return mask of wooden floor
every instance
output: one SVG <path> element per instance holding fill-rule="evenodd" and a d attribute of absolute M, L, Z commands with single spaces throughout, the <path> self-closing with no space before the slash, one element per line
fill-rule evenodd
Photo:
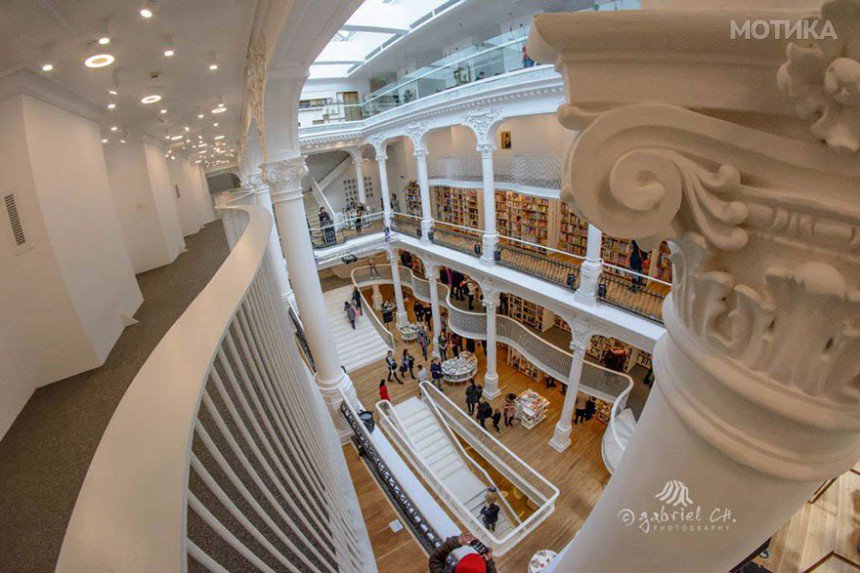
<path fill-rule="evenodd" d="M 559 488 L 560 494 L 554 513 L 526 539 L 496 562 L 501 572 L 526 571 L 529 559 L 536 551 L 546 548 L 561 550 L 581 526 L 595 504 L 609 475 L 602 463 L 600 451 L 602 436 L 607 427 L 595 418 L 583 425 L 574 426 L 571 446 L 565 453 L 558 453 L 547 445 L 560 414 L 563 398 L 559 387 L 548 389 L 505 364 L 506 352 L 500 347 L 498 355 L 498 371 L 502 395 L 492 402 L 493 408 L 500 408 L 507 392 L 519 393 L 530 386 L 550 400 L 551 406 L 547 419 L 530 431 L 523 428 L 517 423 L 514 428 L 502 428 L 499 438 L 509 448 Z M 361 401 L 368 409 L 375 409 L 374 405 L 378 400 L 378 384 L 387 372 L 383 361 L 349 373 Z M 377 554 L 380 572 L 422 572 L 427 570 L 426 559 L 406 566 L 398 555 Z M 417 383 L 407 376 L 402 386 L 392 380 L 388 387 L 392 402 L 397 403 L 418 394 Z M 453 401 L 465 408 L 464 387 L 448 385 L 446 389 Z M 424 363 L 416 343 L 406 345 L 398 339 L 398 358 L 405 346 L 416 358 L 416 366 Z M 391 535 L 390 529 L 374 527 L 370 536 L 375 548 L 384 541 L 377 538 Z M 479 370 L 477 380 L 482 382 L 485 370 L 485 358 L 478 344 Z M 382 286 L 383 298 L 394 298 L 390 288 Z M 361 492 L 359 495 L 363 511 L 367 501 Z M 368 489 L 364 483 L 357 483 L 357 487 L 363 491 Z M 367 480 L 373 479 L 366 471 L 362 476 Z M 406 305 L 411 314 L 411 301 Z M 376 493 L 384 497 L 377 487 Z"/>
<path fill-rule="evenodd" d="M 860 556 L 857 546 L 860 541 L 860 462 L 853 470 L 841 476 L 813 503 L 805 503 L 773 539 L 770 558 L 757 561 L 775 573 L 857 573 L 860 569 Z"/>

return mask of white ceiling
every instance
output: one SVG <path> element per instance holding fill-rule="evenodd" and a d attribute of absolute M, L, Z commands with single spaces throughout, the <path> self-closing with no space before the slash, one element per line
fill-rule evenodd
<path fill-rule="evenodd" d="M 258 0 L 157 0 L 153 7 L 154 17 L 147 20 L 138 15 L 144 0 L 0 0 L 0 77 L 21 67 L 29 67 L 106 110 L 102 125 L 103 135 L 113 144 L 125 135 L 146 133 L 168 143 L 164 136 L 183 135 L 197 143 L 199 134 L 214 148 L 214 136 L 223 135 L 229 149 L 238 140 L 246 52 Z M 117 59 L 112 65 L 99 69 L 86 68 L 82 62 L 89 55 L 103 52 L 113 54 Z M 139 100 L 153 92 L 164 98 L 158 103 L 143 105 Z M 96 41 L 106 28 L 111 38 L 109 46 L 98 46 Z M 108 92 L 117 74 L 119 79 L 119 95 L 113 98 Z M 164 57 L 163 52 L 171 37 L 176 54 L 171 58 Z M 216 54 L 219 69 L 213 72 L 208 69 L 212 53 Z M 46 60 L 54 64 L 54 71 L 45 74 L 40 68 Z M 211 113 L 221 100 L 228 110 L 215 116 Z M 113 101 L 117 108 L 108 112 L 106 106 Z M 186 149 L 192 157 L 197 149 Z M 110 126 L 117 126 L 118 130 L 111 133 Z"/>

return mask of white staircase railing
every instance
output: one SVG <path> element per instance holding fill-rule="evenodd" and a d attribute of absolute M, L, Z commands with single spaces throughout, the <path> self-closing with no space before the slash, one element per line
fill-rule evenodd
<path fill-rule="evenodd" d="M 276 290 L 266 251 L 273 223 L 270 215 L 260 207 L 237 207 L 224 210 L 225 227 L 234 247 L 213 278 L 161 340 L 130 385 L 106 429 L 84 481 L 67 530 L 56 569 L 61 572 L 106 571 L 180 573 L 189 570 L 189 560 L 211 571 L 245 568 L 292 571 L 376 571 L 374 557 L 332 419 L 301 360 L 283 302 Z"/>
<path fill-rule="evenodd" d="M 390 330 L 386 328 L 375 312 L 372 305 L 367 299 L 360 287 L 368 285 L 367 281 L 361 283 L 357 277 L 365 275 L 372 280 L 371 267 L 360 267 L 352 270 L 351 275 L 354 286 L 358 288 L 361 296 L 364 312 L 368 316 L 373 327 L 382 338 L 389 350 L 395 350 L 395 342 L 394 337 Z M 390 280 L 390 269 L 388 269 L 389 282 Z"/>
<path fill-rule="evenodd" d="M 622 437 L 619 430 L 621 415 L 625 410 L 628 398 L 634 386 L 632 378 L 627 388 L 621 393 L 613 404 L 610 414 L 610 418 L 607 431 L 604 434 L 601 445 L 601 451 L 604 464 L 610 473 L 614 473 L 616 467 L 629 441 L 630 437 Z M 613 455 L 614 452 L 619 452 L 619 455 Z"/>

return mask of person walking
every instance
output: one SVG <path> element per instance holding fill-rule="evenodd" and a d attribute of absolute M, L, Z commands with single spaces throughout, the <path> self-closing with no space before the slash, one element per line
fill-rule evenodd
<path fill-rule="evenodd" d="M 470 379 L 466 387 L 465 392 L 465 397 L 466 401 L 467 411 L 470 416 L 474 415 L 475 406 L 477 402 L 477 388 L 475 384 L 474 379 Z"/>
<path fill-rule="evenodd" d="M 357 287 L 355 287 L 352 294 L 352 299 L 355 306 L 357 312 L 360 314 L 362 313 L 361 300 L 361 293 Z"/>
<path fill-rule="evenodd" d="M 447 360 L 447 356 L 448 340 L 445 330 L 441 330 L 438 340 L 438 347 L 440 356 L 443 361 Z"/>
<path fill-rule="evenodd" d="M 644 260 L 646 256 L 636 242 L 637 241 L 631 241 L 631 252 L 629 260 L 629 267 L 635 272 L 641 275 L 643 273 L 644 265 Z M 632 276 L 630 291 L 634 292 L 638 292 L 641 287 L 645 284 L 645 280 L 640 276 Z"/>
<path fill-rule="evenodd" d="M 466 293 L 468 300 L 468 304 L 469 310 L 473 310 L 473 303 L 478 291 L 478 286 L 473 280 L 469 279 L 466 283 Z"/>
<path fill-rule="evenodd" d="M 418 377 L 417 377 L 419 385 L 427 380 L 427 371 L 423 365 L 419 365 L 418 368 Z"/>
<path fill-rule="evenodd" d="M 498 493 L 495 487 L 490 487 L 487 492 L 485 500 L 486 505 L 482 508 L 480 513 L 484 524 L 487 529 L 494 532 L 500 510 L 498 503 Z"/>
<path fill-rule="evenodd" d="M 416 299 L 413 305 L 413 310 L 416 320 L 416 322 L 421 323 L 423 322 L 425 309 L 421 302 L 416 298 Z"/>
<path fill-rule="evenodd" d="M 379 392 L 380 400 L 389 401 L 390 403 L 390 398 L 386 384 L 386 380 L 381 379 L 379 385 Z"/>
<path fill-rule="evenodd" d="M 369 269 L 370 277 L 374 278 L 378 278 L 379 277 L 379 273 L 376 267 L 374 260 L 372 259 L 373 258 L 369 259 Z"/>
<path fill-rule="evenodd" d="M 492 416 L 492 421 L 494 429 L 498 432 L 500 432 L 499 422 L 501 421 L 502 414 L 499 409 L 494 409 Z"/>
<path fill-rule="evenodd" d="M 393 354 L 393 352 L 389 350 L 386 357 L 386 362 L 388 369 L 388 376 L 387 380 L 390 381 L 393 375 L 395 380 L 400 384 L 403 384 L 402 380 L 398 377 L 397 372 L 397 368 L 398 366 Z"/>
<path fill-rule="evenodd" d="M 503 408 L 504 420 L 505 426 L 509 427 L 513 427 L 513 421 L 516 414 L 516 405 L 515 401 L 516 395 L 510 392 L 506 397 L 505 402 Z"/>
<path fill-rule="evenodd" d="M 450 343 L 453 354 L 455 358 L 459 357 L 460 352 L 462 348 L 461 349 L 462 343 L 462 337 L 452 331 L 450 338 Z"/>
<path fill-rule="evenodd" d="M 415 380 L 416 378 L 414 371 L 414 357 L 409 353 L 408 349 L 404 348 L 401 361 L 400 372 L 405 378 L 405 374 L 408 370 L 412 379 Z"/>
<path fill-rule="evenodd" d="M 481 400 L 478 406 L 477 411 L 477 417 L 479 424 L 480 422 L 481 427 L 485 429 L 485 423 L 487 419 L 492 417 L 493 413 L 493 409 L 489 402 L 485 400 Z"/>
<path fill-rule="evenodd" d="M 576 397 L 575 404 L 575 414 L 573 423 L 576 425 L 581 421 L 583 422 L 586 421 L 586 412 L 588 397 L 587 395 L 581 392 L 578 392 Z"/>
<path fill-rule="evenodd" d="M 418 342 L 422 352 L 424 360 L 427 361 L 428 359 L 428 350 L 430 343 L 427 333 L 426 329 L 422 323 L 418 332 Z"/>
<path fill-rule="evenodd" d="M 430 367 L 431 375 L 433 382 L 440 391 L 444 391 L 442 385 L 442 380 L 444 376 L 442 368 L 440 359 L 438 357 L 433 359 Z"/>
<path fill-rule="evenodd" d="M 482 555 L 470 545 L 478 541 L 475 537 L 467 532 L 455 537 L 449 537 L 429 556 L 429 573 L 496 573 L 497 569 L 492 558 L 492 553 L 489 549 Z"/>
<path fill-rule="evenodd" d="M 356 314 L 355 310 L 351 304 L 347 300 L 344 304 L 344 308 L 345 312 L 353 330 L 357 329 L 355 324 L 356 318 Z"/>

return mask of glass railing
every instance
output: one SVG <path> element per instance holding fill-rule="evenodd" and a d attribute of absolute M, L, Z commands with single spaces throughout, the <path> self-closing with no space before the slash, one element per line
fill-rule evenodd
<path fill-rule="evenodd" d="M 425 66 L 372 93 L 360 103 L 332 102 L 315 108 L 300 108 L 300 127 L 324 124 L 358 121 L 401 106 L 422 98 L 475 82 L 484 80 L 518 70 L 534 67 L 536 63 L 523 52 L 528 36 L 529 28 L 525 27 L 489 39 Z"/>
<path fill-rule="evenodd" d="M 358 237 L 382 232 L 384 224 L 382 212 L 345 219 L 339 223 L 332 223 L 309 229 L 313 248 L 318 249 L 339 245 Z"/>
<path fill-rule="evenodd" d="M 561 189 L 562 160 L 560 156 L 540 154 L 514 154 L 497 152 L 494 157 L 494 178 L 499 188 L 504 188 L 504 183 L 514 184 L 518 186 L 557 190 Z M 482 167 L 481 158 L 477 155 L 445 156 L 431 158 L 428 165 L 430 179 L 441 179 L 457 181 L 482 182 Z"/>

